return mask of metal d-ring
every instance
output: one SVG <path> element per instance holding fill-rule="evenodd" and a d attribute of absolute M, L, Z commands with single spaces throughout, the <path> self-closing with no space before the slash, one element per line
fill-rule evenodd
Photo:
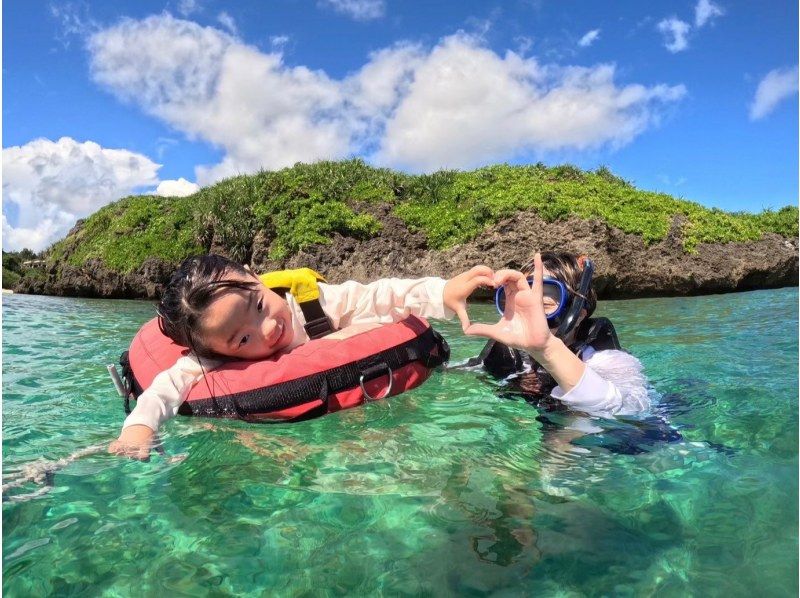
<path fill-rule="evenodd" d="M 369 369 L 360 375 L 359 382 L 360 387 L 365 397 L 369 401 L 379 400 L 388 396 L 391 394 L 393 383 L 393 373 L 391 368 L 386 364 L 380 364 Z M 387 391 L 382 397 L 373 397 L 369 394 L 364 385 L 364 382 L 381 377 L 380 375 L 375 375 L 375 373 L 384 370 L 384 369 L 388 371 L 387 375 L 389 380 Z M 368 380 L 366 377 L 369 375 Z"/>

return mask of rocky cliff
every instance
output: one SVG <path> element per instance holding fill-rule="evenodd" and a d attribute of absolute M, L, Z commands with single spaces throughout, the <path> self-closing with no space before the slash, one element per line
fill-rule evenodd
<path fill-rule="evenodd" d="M 533 212 L 525 211 L 501 220 L 470 241 L 445 249 L 432 249 L 424 232 L 412 230 L 385 205 L 373 204 L 361 207 L 380 221 L 383 229 L 375 236 L 364 239 L 333 233 L 328 244 L 314 244 L 285 259 L 269 259 L 269 240 L 257 232 L 252 242 L 250 262 L 256 271 L 308 266 L 322 272 L 332 284 L 350 279 L 367 281 L 382 277 L 414 277 L 432 275 L 448 277 L 481 262 L 494 268 L 519 267 L 529 259 L 535 250 L 562 249 L 589 255 L 596 263 L 595 285 L 600 298 L 621 298 L 707 294 L 798 285 L 798 240 L 769 232 L 756 241 L 698 244 L 693 252 L 685 252 L 683 238 L 685 219 L 679 215 L 674 217 L 669 232 L 663 240 L 648 245 L 640 235 L 627 233 L 599 220 L 586 220 L 575 216 L 549 223 Z M 16 290 L 27 293 L 110 298 L 157 298 L 175 266 L 174 262 L 151 257 L 127 274 L 111 270 L 98 259 L 91 259 L 79 266 L 63 262 L 54 263 L 38 278 L 24 278 Z"/>

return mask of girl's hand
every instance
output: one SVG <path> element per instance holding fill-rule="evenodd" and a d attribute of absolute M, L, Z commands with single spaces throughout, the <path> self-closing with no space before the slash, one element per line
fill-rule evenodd
<path fill-rule="evenodd" d="M 480 265 L 473 268 L 448 280 L 444 288 L 443 297 L 444 305 L 456 313 L 461 321 L 462 328 L 465 332 L 470 326 L 466 305 L 467 298 L 480 286 L 495 287 L 492 269 L 486 266 Z"/>
<path fill-rule="evenodd" d="M 148 426 L 142 425 L 132 425 L 123 429 L 118 439 L 110 444 L 108 448 L 108 452 L 116 455 L 121 455 L 140 460 L 148 460 L 153 443 L 154 432 Z"/>
<path fill-rule="evenodd" d="M 499 322 L 493 325 L 481 324 L 471 324 L 465 330 L 465 334 L 484 336 L 495 340 L 512 347 L 523 350 L 536 356 L 551 346 L 556 338 L 551 332 L 547 322 L 543 301 L 542 263 L 540 254 L 536 253 L 534 260 L 534 278 L 533 287 L 528 286 L 525 274 L 512 270 L 501 270 L 494 274 L 494 286 L 504 285 L 506 297 L 505 310 Z"/>

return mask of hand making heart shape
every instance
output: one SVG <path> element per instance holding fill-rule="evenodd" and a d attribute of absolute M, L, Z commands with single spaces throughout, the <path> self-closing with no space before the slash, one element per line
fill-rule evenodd
<path fill-rule="evenodd" d="M 478 266 L 449 280 L 445 287 L 444 296 L 445 305 L 454 311 L 460 319 L 464 333 L 468 335 L 487 337 L 512 347 L 534 353 L 543 350 L 554 337 L 548 325 L 543 302 L 543 270 L 541 255 L 537 253 L 534 259 L 534 280 L 532 288 L 528 283 L 524 274 L 515 270 L 505 269 L 494 272 L 486 266 Z M 480 286 L 496 288 L 503 286 L 506 294 L 505 308 L 501 319 L 494 324 L 471 323 L 467 314 L 466 305 L 466 298 Z"/>

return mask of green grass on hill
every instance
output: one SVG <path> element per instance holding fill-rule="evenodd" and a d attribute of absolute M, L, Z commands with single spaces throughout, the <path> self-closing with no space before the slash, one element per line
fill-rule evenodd
<path fill-rule="evenodd" d="M 124 272 L 131 271 L 151 256 L 159 257 L 169 261 L 178 262 L 188 255 L 203 251 L 194 234 L 197 205 L 189 198 L 165 198 L 153 196 L 130 196 L 102 208 L 88 218 L 78 232 L 55 244 L 48 253 L 48 260 L 66 259 L 70 264 L 81 265 L 90 259 L 101 259 L 109 269 Z"/>
<path fill-rule="evenodd" d="M 313 244 L 326 243 L 334 232 L 365 239 L 379 232 L 382 224 L 362 209 L 369 203 L 385 203 L 413 229 L 425 232 L 432 247 L 442 249 L 471 240 L 487 227 L 519 211 L 532 209 L 548 222 L 573 216 L 601 220 L 626 232 L 641 235 L 647 244 L 663 240 L 675 214 L 685 215 L 684 248 L 691 253 L 699 243 L 758 240 L 766 231 L 796 238 L 798 231 L 798 209 L 794 205 L 757 214 L 724 212 L 660 193 L 639 190 L 603 167 L 591 173 L 566 165 L 549 168 L 541 164 L 526 166 L 495 165 L 468 172 L 447 171 L 415 176 L 369 166 L 360 160 L 296 165 L 279 171 L 238 176 L 220 182 L 186 198 L 132 196 L 105 207 L 89 217 L 79 232 L 55 244 L 49 252 L 49 259 L 64 259 L 77 266 L 95 257 L 116 271 L 131 271 L 152 255 L 175 263 L 189 255 L 222 246 L 233 258 L 248 262 L 254 238 L 258 233 L 267 240 L 271 258 L 283 258 Z"/>
<path fill-rule="evenodd" d="M 647 243 L 659 242 L 667 235 L 674 215 L 683 214 L 688 219 L 683 232 L 685 249 L 690 252 L 700 243 L 757 240 L 765 232 L 775 232 L 789 236 L 797 236 L 798 211 L 796 207 L 783 208 L 777 212 L 765 211 L 758 215 L 726 212 L 675 198 L 666 194 L 639 190 L 604 168 L 589 173 L 568 165 L 548 168 L 541 165 L 517 167 L 499 165 L 468 172 L 442 172 L 419 177 L 417 183 L 423 188 L 395 209 L 398 214 L 415 227 L 426 232 L 433 246 L 443 248 L 472 239 L 487 226 L 522 210 L 534 210 L 547 221 L 563 219 L 573 215 L 587 219 L 598 219 L 627 232 L 641 235 Z"/>

